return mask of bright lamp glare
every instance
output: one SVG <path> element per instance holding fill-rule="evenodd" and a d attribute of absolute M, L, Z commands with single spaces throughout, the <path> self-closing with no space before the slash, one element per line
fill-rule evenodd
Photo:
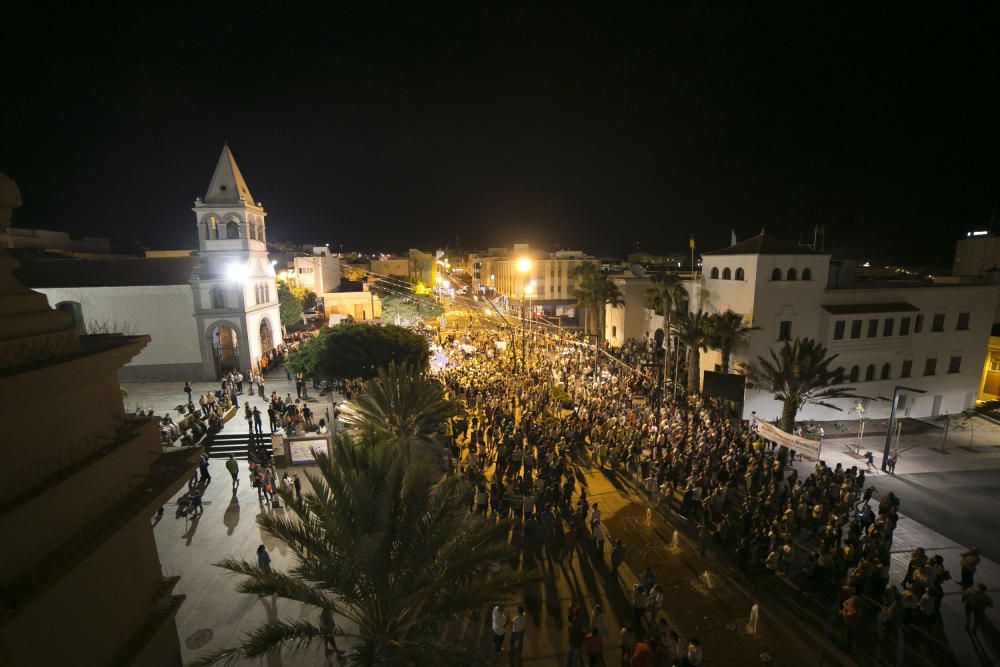
<path fill-rule="evenodd" d="M 531 260 L 527 258 L 521 258 L 517 260 L 517 267 L 518 271 L 523 272 L 528 272 L 531 267 Z"/>
<path fill-rule="evenodd" d="M 227 278 L 230 280 L 239 282 L 248 277 L 249 269 L 247 265 L 239 262 L 235 262 L 228 265 L 226 272 Z"/>

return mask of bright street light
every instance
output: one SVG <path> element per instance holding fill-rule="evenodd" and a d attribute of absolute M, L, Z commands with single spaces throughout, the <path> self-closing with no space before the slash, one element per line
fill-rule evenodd
<path fill-rule="evenodd" d="M 527 273 L 531 268 L 531 259 L 523 257 L 517 260 L 517 264 L 516 265 L 519 272 L 523 273 Z"/>

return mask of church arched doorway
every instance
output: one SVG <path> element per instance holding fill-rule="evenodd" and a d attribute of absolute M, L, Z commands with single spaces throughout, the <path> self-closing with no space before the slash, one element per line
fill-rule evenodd
<path fill-rule="evenodd" d="M 217 377 L 221 377 L 231 371 L 239 369 L 239 341 L 238 330 L 226 323 L 219 323 L 212 328 L 210 336 L 215 367 Z"/>
<path fill-rule="evenodd" d="M 260 347 L 262 354 L 265 354 L 273 349 L 274 347 L 272 330 L 268 318 L 261 319 L 260 328 Z"/>

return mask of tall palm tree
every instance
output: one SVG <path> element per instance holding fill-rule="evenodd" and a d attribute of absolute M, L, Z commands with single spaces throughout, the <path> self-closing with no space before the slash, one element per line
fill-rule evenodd
<path fill-rule="evenodd" d="M 729 373 L 731 357 L 734 348 L 738 343 L 745 342 L 748 338 L 750 333 L 755 327 L 747 326 L 742 315 L 728 309 L 724 312 L 711 315 L 709 319 L 709 345 L 721 352 L 721 372 L 725 374 Z"/>
<path fill-rule="evenodd" d="M 595 284 L 600 273 L 596 265 L 588 262 L 573 267 L 569 275 L 577 281 L 574 290 L 574 295 L 577 300 L 576 307 L 585 310 L 585 331 L 589 333 L 591 326 L 591 312 L 595 307 L 596 296 Z"/>
<path fill-rule="evenodd" d="M 313 619 L 324 609 L 345 620 L 335 633 L 349 642 L 348 662 L 358 666 L 403 667 L 480 664 L 470 649 L 442 638 L 449 625 L 513 596 L 533 575 L 523 571 L 490 571 L 515 553 L 506 540 L 509 524 L 482 520 L 467 513 L 463 499 L 464 481 L 457 477 L 439 478 L 423 465 L 412 465 L 386 433 L 365 429 L 356 440 L 344 433 L 334 438 L 331 456 L 317 455 L 318 473 L 306 473 L 312 489 L 299 500 L 283 491 L 279 492 L 294 514 L 266 513 L 257 518 L 260 527 L 286 544 L 296 564 L 285 572 L 261 570 L 255 562 L 229 558 L 216 565 L 243 577 L 237 588 L 240 593 L 286 598 L 314 610 Z M 238 646 L 221 649 L 191 663 L 198 666 L 262 658 L 282 647 L 296 653 L 323 641 L 321 628 L 299 612 L 294 617 L 271 620 L 243 636 Z"/>
<path fill-rule="evenodd" d="M 598 342 L 603 341 L 606 315 L 606 311 L 605 306 L 617 306 L 622 305 L 623 301 L 621 292 L 615 284 L 605 274 L 601 273 L 594 281 L 593 291 L 594 293 L 594 300 L 597 311 L 598 327 Z"/>
<path fill-rule="evenodd" d="M 854 397 L 853 388 L 840 386 L 844 379 L 843 367 L 829 368 L 838 355 L 827 356 L 827 348 L 810 338 L 797 338 L 792 342 L 785 342 L 776 352 L 773 348 L 769 352 L 770 360 L 759 356 L 755 361 L 742 369 L 749 387 L 770 392 L 778 400 L 782 402 L 781 428 L 789 432 L 793 430 L 797 414 L 801 407 L 807 404 L 814 404 L 838 410 L 842 409 L 826 401 L 836 398 Z"/>
<path fill-rule="evenodd" d="M 650 304 L 656 312 L 664 317 L 664 333 L 666 340 L 664 367 L 665 377 L 669 375 L 669 361 L 671 356 L 672 315 L 687 312 L 689 296 L 679 277 L 674 274 L 660 273 L 652 276 L 653 285 L 647 292 Z"/>
<path fill-rule="evenodd" d="M 707 348 L 709 340 L 709 316 L 700 310 L 696 312 L 684 313 L 678 316 L 674 322 L 673 327 L 679 343 L 684 345 L 686 350 L 687 382 L 687 393 L 692 394 L 698 393 L 700 388 L 700 352 Z"/>
<path fill-rule="evenodd" d="M 435 440 L 443 423 L 460 412 L 460 406 L 444 398 L 444 390 L 440 382 L 406 364 L 398 366 L 393 362 L 387 367 L 379 369 L 376 377 L 368 383 L 364 392 L 342 406 L 342 420 L 349 426 L 359 429 L 369 428 L 400 444 L 411 444 L 417 442 L 431 443 Z"/>

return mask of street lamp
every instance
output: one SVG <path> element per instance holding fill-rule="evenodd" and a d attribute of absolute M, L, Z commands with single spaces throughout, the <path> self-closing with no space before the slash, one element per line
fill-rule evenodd
<path fill-rule="evenodd" d="M 891 400 L 890 418 L 888 423 L 883 455 L 881 466 L 881 470 L 885 473 L 887 466 L 887 460 L 890 454 L 891 445 L 893 432 L 896 420 L 896 411 L 899 399 L 900 393 L 906 391 L 922 394 L 927 392 L 924 390 L 897 385 L 894 390 L 893 396 Z"/>

